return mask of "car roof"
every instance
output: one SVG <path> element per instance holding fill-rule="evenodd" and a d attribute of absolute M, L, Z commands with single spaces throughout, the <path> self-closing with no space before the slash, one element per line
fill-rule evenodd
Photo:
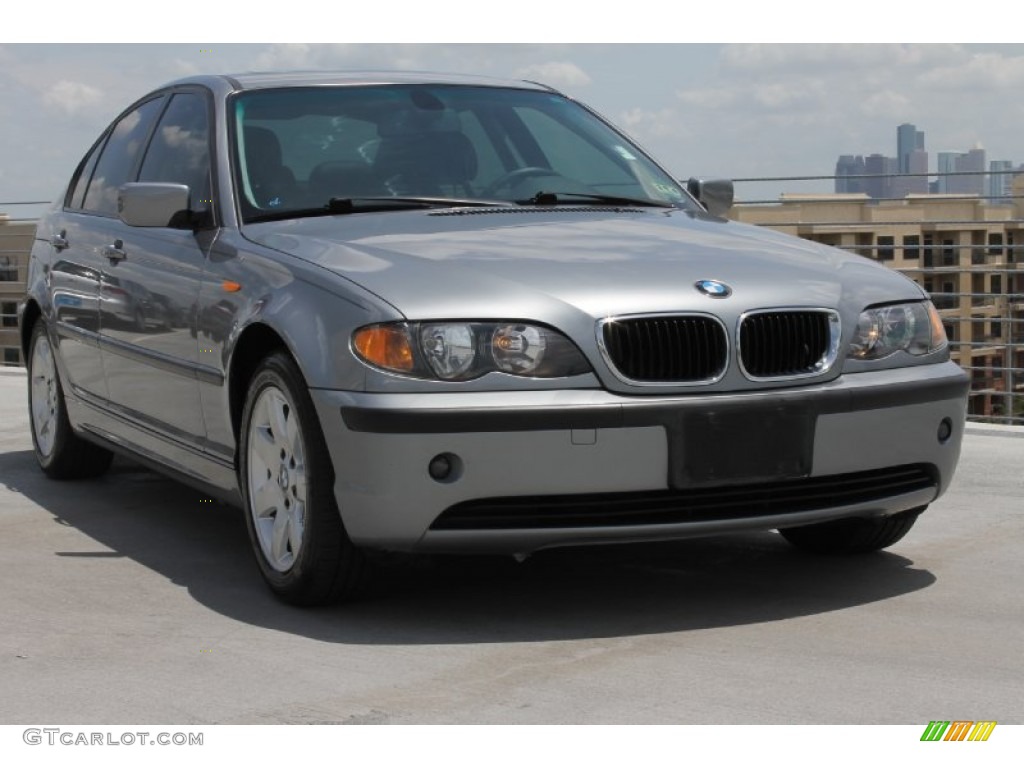
<path fill-rule="evenodd" d="M 210 83 L 211 79 L 230 83 L 232 90 L 249 90 L 297 86 L 401 84 L 466 85 L 542 90 L 554 90 L 544 85 L 529 81 L 446 73 L 401 71 L 278 71 L 274 72 L 252 72 L 183 78 L 167 85 L 176 85 L 192 83 Z"/>

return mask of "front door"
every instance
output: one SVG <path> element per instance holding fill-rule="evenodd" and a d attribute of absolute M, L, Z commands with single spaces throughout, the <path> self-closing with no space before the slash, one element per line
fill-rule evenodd
<path fill-rule="evenodd" d="M 209 225 L 196 230 L 165 227 L 131 227 L 114 218 L 107 221 L 100 319 L 103 361 L 112 406 L 132 421 L 167 438 L 198 449 L 205 440 L 205 427 L 200 402 L 198 377 L 202 369 L 200 344 L 195 331 L 198 300 L 208 252 L 217 232 Z M 210 219 L 209 104 L 203 92 L 183 91 L 171 94 L 139 166 L 137 181 L 187 184 L 191 190 L 191 210 Z"/>

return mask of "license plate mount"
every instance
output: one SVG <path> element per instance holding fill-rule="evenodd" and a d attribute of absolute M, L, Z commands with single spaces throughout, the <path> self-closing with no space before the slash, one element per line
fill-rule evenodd
<path fill-rule="evenodd" d="M 669 482 L 672 488 L 737 484 L 802 478 L 810 475 L 812 468 L 816 414 L 801 406 L 785 403 L 776 403 L 755 407 L 747 406 L 684 412 L 669 430 L 670 454 Z"/>

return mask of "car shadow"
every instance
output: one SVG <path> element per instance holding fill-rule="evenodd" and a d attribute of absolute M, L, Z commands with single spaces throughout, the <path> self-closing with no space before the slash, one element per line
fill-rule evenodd
<path fill-rule="evenodd" d="M 664 543 L 570 549 L 539 553 L 522 563 L 498 557 L 385 556 L 374 559 L 367 595 L 354 602 L 329 608 L 297 609 L 277 601 L 264 586 L 251 556 L 242 511 L 204 498 L 193 490 L 119 457 L 103 479 L 77 483 L 50 482 L 39 470 L 31 451 L 0 453 L 0 483 L 31 500 L 58 525 L 70 525 L 103 546 L 105 551 L 47 553 L 59 568 L 61 557 L 128 557 L 186 589 L 201 605 L 235 620 L 324 641 L 351 644 L 449 644 L 562 640 L 643 635 L 767 622 L 840 610 L 913 592 L 935 583 L 935 575 L 892 553 L 832 558 L 801 554 L 773 533 L 742 534 Z"/>

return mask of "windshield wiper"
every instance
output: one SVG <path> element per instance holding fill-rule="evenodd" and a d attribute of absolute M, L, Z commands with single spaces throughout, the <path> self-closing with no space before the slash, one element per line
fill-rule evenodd
<path fill-rule="evenodd" d="M 506 207 L 514 204 L 507 201 L 488 199 L 427 196 L 373 196 L 367 197 L 333 198 L 327 203 L 334 213 L 360 212 L 378 205 L 383 206 L 404 206 L 428 208 L 433 207 L 488 207 L 495 206 Z"/>
<path fill-rule="evenodd" d="M 515 204 L 505 201 L 485 199 L 416 196 L 371 196 L 369 197 L 333 197 L 324 206 L 309 208 L 269 211 L 250 217 L 249 221 L 254 223 L 295 218 L 402 210 L 410 210 L 430 208 L 475 207 L 508 207 Z"/>
<path fill-rule="evenodd" d="M 668 202 L 651 199 L 627 197 L 592 193 L 556 192 L 539 191 L 531 198 L 515 201 L 521 205 L 536 205 L 540 206 L 570 204 L 575 204 L 577 199 L 584 199 L 597 204 L 647 206 L 665 208 L 676 208 L 674 204 Z"/>

